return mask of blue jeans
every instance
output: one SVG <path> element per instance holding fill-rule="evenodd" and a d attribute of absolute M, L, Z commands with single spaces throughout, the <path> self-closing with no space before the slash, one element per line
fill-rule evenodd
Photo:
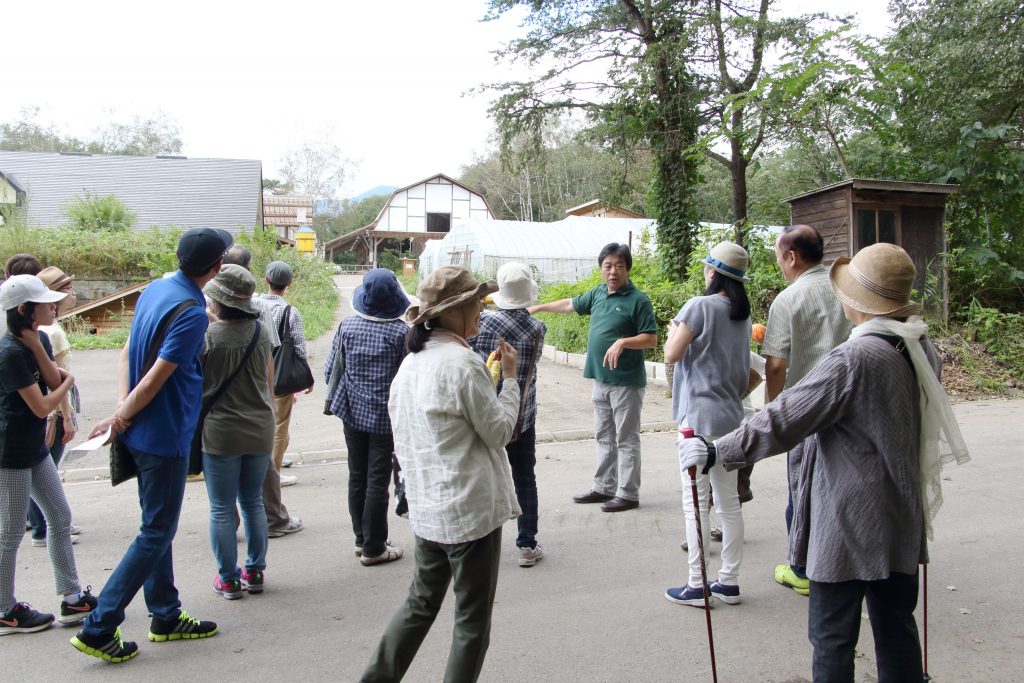
<path fill-rule="evenodd" d="M 522 513 L 517 519 L 518 533 L 515 545 L 519 548 L 535 548 L 537 544 L 536 540 L 539 514 L 538 492 L 535 473 L 536 457 L 536 430 L 534 425 L 521 432 L 519 439 L 506 445 L 506 450 L 511 469 L 515 491 Z"/>
<path fill-rule="evenodd" d="M 245 566 L 247 570 L 265 570 L 268 542 L 268 529 L 262 495 L 263 483 L 270 457 L 270 453 L 229 456 L 215 455 L 203 452 L 203 463 L 206 485 L 210 503 L 210 540 L 220 578 L 224 581 L 240 579 L 241 571 L 237 564 L 235 501 L 239 502 L 244 520 L 247 543 L 247 558 Z"/>
<path fill-rule="evenodd" d="M 112 634 L 125 619 L 125 610 L 139 590 L 143 589 L 147 607 L 154 617 L 163 620 L 175 620 L 179 614 L 181 603 L 174 583 L 172 545 L 177 529 L 184 494 L 188 465 L 188 457 L 166 457 L 130 451 L 139 471 L 137 481 L 142 525 L 139 533 L 112 574 L 98 597 L 98 607 L 84 620 L 82 630 L 87 636 L 98 637 Z"/>
<path fill-rule="evenodd" d="M 859 634 L 862 605 L 865 601 L 874 638 L 878 679 L 879 683 L 915 683 L 923 679 L 922 654 L 914 613 L 918 600 L 918 576 L 893 572 L 888 579 L 873 581 L 852 581 L 829 583 L 812 581 L 809 603 L 809 639 L 813 647 L 813 679 L 815 683 L 851 683 L 855 680 L 854 657 Z"/>

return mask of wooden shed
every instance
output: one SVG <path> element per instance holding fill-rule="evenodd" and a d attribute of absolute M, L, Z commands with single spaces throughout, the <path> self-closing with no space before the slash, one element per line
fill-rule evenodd
<path fill-rule="evenodd" d="M 147 280 L 116 291 L 110 294 L 82 304 L 60 316 L 60 321 L 75 316 L 85 321 L 88 326 L 98 334 L 106 333 L 125 327 L 130 327 L 134 314 L 135 307 L 142 292 L 152 281 Z"/>
<path fill-rule="evenodd" d="M 903 247 L 911 256 L 917 269 L 915 285 L 919 299 L 924 298 L 930 275 L 941 301 L 929 300 L 933 309 L 940 305 L 943 318 L 947 317 L 948 289 L 944 256 L 946 249 L 944 226 L 946 197 L 959 189 L 956 185 L 853 178 L 829 185 L 786 199 L 791 209 L 791 225 L 806 224 L 815 227 L 823 237 L 825 245 L 825 262 L 830 263 L 840 256 L 852 256 L 862 248 L 878 242 L 889 242 Z"/>

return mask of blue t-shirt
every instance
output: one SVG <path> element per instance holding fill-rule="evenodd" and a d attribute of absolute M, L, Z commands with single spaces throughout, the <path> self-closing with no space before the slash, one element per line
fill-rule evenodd
<path fill-rule="evenodd" d="M 149 404 L 134 417 L 132 425 L 121 437 L 124 443 L 133 450 L 149 454 L 172 457 L 184 457 L 188 455 L 199 414 L 202 395 L 203 375 L 200 357 L 208 324 L 205 308 L 205 298 L 194 282 L 178 270 L 172 277 L 155 281 L 146 288 L 139 299 L 130 333 L 129 350 L 129 386 L 132 390 L 141 379 L 143 367 L 161 321 L 182 302 L 192 300 L 198 304 L 184 310 L 167 330 L 157 357 L 178 366 Z"/>

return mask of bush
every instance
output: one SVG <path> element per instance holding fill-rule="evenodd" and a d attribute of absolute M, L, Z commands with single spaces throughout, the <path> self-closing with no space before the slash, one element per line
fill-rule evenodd
<path fill-rule="evenodd" d="M 114 195 L 96 196 L 87 192 L 82 196 L 78 196 L 62 208 L 69 221 L 69 226 L 87 231 L 116 232 L 127 232 L 135 222 L 136 216 L 123 202 Z"/>
<path fill-rule="evenodd" d="M 1001 364 L 1009 368 L 1017 381 L 1024 381 L 1024 315 L 1015 313 L 1004 313 L 994 309 L 981 306 L 976 300 L 972 300 L 966 312 L 966 325 L 972 330 L 977 341 L 983 344 L 988 353 Z"/>

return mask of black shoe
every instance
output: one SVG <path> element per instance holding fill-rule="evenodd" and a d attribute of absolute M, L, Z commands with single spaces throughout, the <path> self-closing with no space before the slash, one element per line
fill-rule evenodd
<path fill-rule="evenodd" d="M 590 491 L 574 496 L 573 501 L 578 504 L 603 503 L 611 500 L 615 497 L 591 490 Z"/>
<path fill-rule="evenodd" d="M 617 512 L 629 510 L 639 507 L 639 502 L 618 497 L 615 497 L 601 505 L 601 510 L 605 512 Z"/>
<path fill-rule="evenodd" d="M 11 610 L 4 614 L 0 614 L 0 635 L 5 635 L 17 633 L 29 633 L 41 631 L 50 627 L 54 620 L 54 615 L 35 611 L 28 603 L 18 602 Z"/>
<path fill-rule="evenodd" d="M 153 642 L 164 642 L 176 640 L 198 639 L 211 637 L 217 633 L 217 625 L 210 621 L 201 621 L 192 617 L 182 610 L 177 617 L 171 620 L 162 620 L 155 617 L 152 619 L 148 639 Z"/>
<path fill-rule="evenodd" d="M 78 651 L 110 663 L 120 663 L 135 657 L 138 653 L 138 645 L 132 641 L 124 642 L 119 628 L 109 637 L 101 636 L 92 638 L 81 631 L 69 641 Z"/>
<path fill-rule="evenodd" d="M 91 585 L 84 590 L 81 601 L 75 604 L 69 604 L 68 601 L 62 601 L 59 620 L 61 624 L 68 625 L 78 623 L 82 621 L 87 617 L 89 613 L 96 609 L 97 604 L 97 600 L 91 593 Z"/>

